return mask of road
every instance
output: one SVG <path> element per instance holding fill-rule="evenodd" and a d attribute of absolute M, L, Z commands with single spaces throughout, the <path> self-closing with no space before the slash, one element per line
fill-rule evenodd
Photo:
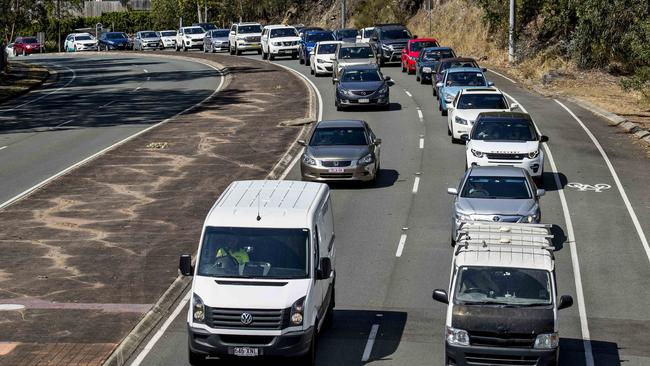
<path fill-rule="evenodd" d="M 200 102 L 213 93 L 220 80 L 218 72 L 210 67 L 199 63 L 154 57 L 103 55 L 92 54 L 86 55 L 34 55 L 20 61 L 34 62 L 45 65 L 57 72 L 57 77 L 45 86 L 22 97 L 0 106 L 0 206 L 41 182 L 86 158 L 154 124 L 162 121 Z"/>

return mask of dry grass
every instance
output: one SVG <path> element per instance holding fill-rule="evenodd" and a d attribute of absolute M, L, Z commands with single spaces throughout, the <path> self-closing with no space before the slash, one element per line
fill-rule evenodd
<path fill-rule="evenodd" d="M 43 83 L 48 78 L 49 74 L 48 70 L 44 67 L 17 62 L 10 62 L 9 70 L 7 74 L 3 73 L 0 76 L 0 103 L 22 94 Z"/>

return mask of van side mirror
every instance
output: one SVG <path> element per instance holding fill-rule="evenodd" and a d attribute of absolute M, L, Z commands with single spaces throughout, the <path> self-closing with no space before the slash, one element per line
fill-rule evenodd
<path fill-rule="evenodd" d="M 537 197 L 541 197 L 545 195 L 545 193 L 546 193 L 544 189 L 537 189 L 536 194 Z"/>
<path fill-rule="evenodd" d="M 569 295 L 562 295 L 557 306 L 557 309 L 560 310 L 571 307 L 573 304 L 573 298 Z"/>
<path fill-rule="evenodd" d="M 320 269 L 317 270 L 317 280 L 322 280 L 330 278 L 331 273 L 332 271 L 331 262 L 330 258 L 326 257 L 320 259 Z"/>
<path fill-rule="evenodd" d="M 547 142 L 549 141 L 549 137 L 544 135 L 543 134 L 540 138 L 540 142 L 542 143 Z"/>
<path fill-rule="evenodd" d="M 436 289 L 435 291 L 434 289 L 432 296 L 433 300 L 446 304 L 448 304 L 449 303 L 447 291 L 440 289 Z"/>
<path fill-rule="evenodd" d="M 180 273 L 184 276 L 192 276 L 194 271 L 194 269 L 191 263 L 191 256 L 189 255 L 181 255 L 180 258 L 179 265 L 179 269 Z"/>

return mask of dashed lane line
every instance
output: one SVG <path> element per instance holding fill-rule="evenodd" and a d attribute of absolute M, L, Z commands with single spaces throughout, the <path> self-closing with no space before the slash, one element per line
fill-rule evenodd
<path fill-rule="evenodd" d="M 375 341 L 378 332 L 379 326 L 379 324 L 373 324 L 365 347 L 364 350 L 361 361 L 363 362 L 367 362 L 370 358 L 370 357 Z"/>
<path fill-rule="evenodd" d="M 407 237 L 407 235 L 406 234 L 402 234 L 399 241 L 398 246 L 396 253 L 396 257 L 401 257 L 402 254 L 406 243 Z"/>
<path fill-rule="evenodd" d="M 414 96 L 407 90 L 405 90 L 405 93 L 407 96 L 412 98 Z"/>
<path fill-rule="evenodd" d="M 420 180 L 420 177 L 415 177 L 415 178 L 413 186 L 412 193 L 415 194 L 418 192 Z"/>
<path fill-rule="evenodd" d="M 424 148 L 424 138 L 420 138 L 419 143 L 419 148 L 422 149 Z"/>
<path fill-rule="evenodd" d="M 419 120 L 422 121 L 424 120 L 424 118 L 422 110 L 419 107 L 417 110 Z"/>

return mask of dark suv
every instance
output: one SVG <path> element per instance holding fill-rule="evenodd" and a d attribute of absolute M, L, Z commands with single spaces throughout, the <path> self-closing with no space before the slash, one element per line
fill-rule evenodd
<path fill-rule="evenodd" d="M 375 48 L 380 66 L 390 62 L 400 62 L 402 50 L 406 47 L 408 40 L 412 39 L 413 37 L 410 31 L 404 26 L 400 24 L 380 24 L 375 26 L 373 33 L 370 40 L 370 44 Z"/>

